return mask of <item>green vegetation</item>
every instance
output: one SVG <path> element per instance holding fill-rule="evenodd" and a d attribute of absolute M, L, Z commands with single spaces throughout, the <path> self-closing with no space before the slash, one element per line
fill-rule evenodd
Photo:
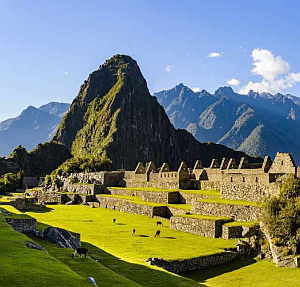
<path fill-rule="evenodd" d="M 263 204 L 260 202 L 247 201 L 237 200 L 231 200 L 219 198 L 214 198 L 212 199 L 200 199 L 197 201 L 202 202 L 212 203 L 229 204 L 236 205 L 251 206 L 262 207 Z"/>
<path fill-rule="evenodd" d="M 28 241 L 33 241 L 24 235 L 13 230 L 4 220 L 4 216 L 0 214 L 0 243 L 1 267 L 0 286 L 15 287 L 33 287 L 48 286 L 50 287 L 65 286 L 71 287 L 90 286 L 87 282 L 86 277 L 82 277 L 67 266 L 62 263 L 45 252 L 33 249 L 27 248 L 25 244 Z"/>
<path fill-rule="evenodd" d="M 16 174 L 12 173 L 7 173 L 0 177 L 0 194 L 5 194 L 10 192 L 14 192 L 15 190 L 21 186 L 22 176 L 22 175 L 20 172 Z"/>
<path fill-rule="evenodd" d="M 259 225 L 259 223 L 257 222 L 253 222 L 255 221 L 251 222 L 236 221 L 232 221 L 234 222 L 230 222 L 223 225 L 230 227 L 237 226 L 249 227 L 253 227 L 257 225 Z"/>
<path fill-rule="evenodd" d="M 180 209 L 191 210 L 192 206 L 189 204 L 175 204 L 163 203 L 159 203 L 144 201 L 139 197 L 137 196 L 116 195 L 106 194 L 101 194 L 101 196 L 106 197 L 121 199 L 122 199 L 138 204 L 152 206 L 154 207 L 159 206 L 165 206 L 172 207 L 178 209 Z"/>
<path fill-rule="evenodd" d="M 176 217 L 182 217 L 198 219 L 209 220 L 233 220 L 227 217 L 211 216 L 207 215 L 191 214 L 184 214 L 182 215 L 176 215 Z"/>
<path fill-rule="evenodd" d="M 214 190 L 193 190 L 175 189 L 170 189 L 152 188 L 141 188 L 123 187 L 108 187 L 108 189 L 124 190 L 135 191 L 140 191 L 159 192 L 179 192 L 193 194 L 197 194 L 204 195 L 220 197 L 220 191 Z"/>
<path fill-rule="evenodd" d="M 300 179 L 296 179 L 293 177 L 286 177 L 281 186 L 280 193 L 278 197 L 274 197 L 267 200 L 265 205 L 264 212 L 263 221 L 267 228 L 268 232 L 269 232 L 274 244 L 280 246 L 286 246 L 288 254 L 296 254 L 299 248 L 300 242 L 300 226 L 299 222 L 300 210 Z"/>
<path fill-rule="evenodd" d="M 161 238 L 153 238 L 157 229 L 156 224 L 157 219 L 141 215 L 129 214 L 108 209 L 96 208 L 93 209 L 85 206 L 73 206 L 51 205 L 52 211 L 46 213 L 28 212 L 29 215 L 35 217 L 38 221 L 46 224 L 58 226 L 82 234 L 82 240 L 90 243 L 105 251 L 128 261 L 143 264 L 145 264 L 145 260 L 150 257 L 160 257 L 166 259 L 179 259 L 192 257 L 220 252 L 225 248 L 234 246 L 236 240 L 228 240 L 207 238 L 187 233 L 180 232 L 169 228 L 169 220 L 163 220 L 163 225 Z M 131 229 L 136 228 L 136 236 L 131 236 Z M 117 224 L 112 223 L 113 218 L 117 218 Z"/>
<path fill-rule="evenodd" d="M 299 285 L 300 277 L 300 268 L 278 268 L 271 262 L 266 260 L 256 261 L 253 259 L 244 259 L 242 260 L 237 260 L 231 263 L 207 270 L 205 272 L 199 271 L 190 272 L 182 275 L 188 277 L 201 283 L 208 287 L 281 287 L 294 287 Z"/>

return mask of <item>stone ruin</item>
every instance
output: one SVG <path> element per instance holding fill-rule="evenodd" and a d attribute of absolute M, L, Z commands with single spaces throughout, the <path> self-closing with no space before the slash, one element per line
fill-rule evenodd
<path fill-rule="evenodd" d="M 280 179 L 284 176 L 288 175 L 300 178 L 300 168 L 295 163 L 291 155 L 287 153 L 278 153 L 273 161 L 268 155 L 261 163 L 248 163 L 246 158 L 241 158 L 239 162 L 229 158 L 223 158 L 220 163 L 214 158 L 208 166 L 204 166 L 200 159 L 196 161 L 193 168 L 189 168 L 186 163 L 182 162 L 176 171 L 171 171 L 168 163 L 163 163 L 158 169 L 153 162 L 143 163 L 139 162 L 134 171 L 109 171 L 73 174 L 67 178 L 61 178 L 63 185 L 60 191 L 45 192 L 34 194 L 38 202 L 68 204 L 82 203 L 94 207 L 108 208 L 124 212 L 170 219 L 170 228 L 212 238 L 252 238 L 253 243 L 251 247 L 240 246 L 241 253 L 250 248 L 251 252 L 256 254 L 260 252 L 257 246 L 257 236 L 261 235 L 258 221 L 261 214 L 261 202 L 267 197 L 277 194 L 280 189 Z M 217 192 L 217 200 L 204 193 L 197 193 L 197 190 Z M 254 222 L 253 226 L 245 224 Z M 188 204 L 190 209 L 184 208 Z M 76 184 L 72 183 L 76 178 Z"/>

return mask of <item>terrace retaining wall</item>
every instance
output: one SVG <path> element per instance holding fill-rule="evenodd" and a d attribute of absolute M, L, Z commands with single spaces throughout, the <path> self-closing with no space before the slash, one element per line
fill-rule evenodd
<path fill-rule="evenodd" d="M 152 217 L 156 216 L 161 217 L 168 218 L 169 214 L 169 209 L 165 206 L 153 206 L 140 204 L 128 201 L 125 199 L 111 198 L 98 195 L 99 196 L 96 196 L 101 208 L 109 208 L 111 209 L 134 214 L 139 214 L 148 216 Z"/>
<path fill-rule="evenodd" d="M 227 204 L 212 202 L 207 202 L 195 201 L 192 209 L 192 213 L 206 215 L 214 216 L 229 217 L 234 219 L 237 221 L 257 221 L 261 214 L 261 208 L 257 206 L 247 205 Z"/>
<path fill-rule="evenodd" d="M 197 257 L 189 259 L 181 260 L 173 260 L 167 261 L 163 259 L 157 258 L 151 258 L 147 260 L 150 265 L 154 265 L 163 268 L 168 271 L 179 274 L 183 272 L 191 271 L 196 270 L 207 269 L 211 267 L 223 264 L 227 264 L 237 258 L 238 254 L 234 252 L 223 252 L 219 253 L 210 255 Z"/>
<path fill-rule="evenodd" d="M 174 229 L 195 234 L 202 236 L 214 238 L 217 238 L 222 236 L 222 227 L 224 223 L 229 222 L 231 221 L 229 220 L 214 220 L 197 218 L 187 217 L 171 217 L 170 222 L 170 226 L 173 230 Z"/>

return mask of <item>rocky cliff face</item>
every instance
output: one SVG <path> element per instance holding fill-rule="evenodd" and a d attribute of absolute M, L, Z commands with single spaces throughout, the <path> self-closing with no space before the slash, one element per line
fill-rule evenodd
<path fill-rule="evenodd" d="M 149 92 L 146 83 L 136 62 L 128 56 L 116 55 L 107 61 L 91 74 L 81 87 L 78 95 L 73 102 L 68 113 L 64 117 L 53 139 L 68 147 L 74 156 L 105 154 L 112 160 L 114 168 L 134 169 L 138 161 L 146 162 L 152 160 L 158 165 L 165 161 L 177 168 L 181 160 L 186 160 L 191 166 L 196 159 L 201 159 L 206 165 L 214 157 L 219 158 L 226 156 L 240 158 L 244 154 L 216 144 L 201 144 L 189 133 L 184 130 L 176 130 L 170 122 L 163 108 Z"/>

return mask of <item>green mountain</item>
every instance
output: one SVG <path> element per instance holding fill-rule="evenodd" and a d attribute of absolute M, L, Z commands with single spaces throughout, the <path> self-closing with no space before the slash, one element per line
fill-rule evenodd
<path fill-rule="evenodd" d="M 113 161 L 113 168 L 119 168 L 134 169 L 138 161 L 146 162 L 152 160 L 158 165 L 166 161 L 173 167 L 178 167 L 180 161 L 185 160 L 191 166 L 196 159 L 201 159 L 204 164 L 208 164 L 212 158 L 221 158 L 225 156 L 239 158 L 245 154 L 233 150 L 221 145 L 199 143 L 191 134 L 184 130 L 174 128 L 164 110 L 155 97 L 150 95 L 146 82 L 136 62 L 128 56 L 122 55 L 116 55 L 107 61 L 91 74 L 81 87 L 78 95 L 74 100 L 68 112 L 61 122 L 55 135 L 54 140 L 65 145 L 71 152 L 75 156 L 106 154 Z"/>

